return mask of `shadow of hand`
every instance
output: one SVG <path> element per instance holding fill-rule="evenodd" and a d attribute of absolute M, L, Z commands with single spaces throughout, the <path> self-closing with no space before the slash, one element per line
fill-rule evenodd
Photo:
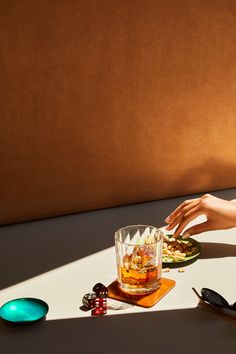
<path fill-rule="evenodd" d="M 199 255 L 199 259 L 222 258 L 225 257 L 236 257 L 236 245 L 227 244 L 223 243 L 215 243 L 205 242 L 201 242 L 201 245 L 202 249 L 200 257 Z"/>

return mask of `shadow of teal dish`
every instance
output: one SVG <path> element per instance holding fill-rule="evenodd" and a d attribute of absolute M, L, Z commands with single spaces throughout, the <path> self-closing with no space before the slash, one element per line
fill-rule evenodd
<path fill-rule="evenodd" d="M 39 299 L 33 298 L 19 298 L 10 301 L 4 304 L 0 309 L 0 317 L 4 320 L 13 323 L 29 323 L 33 322 L 38 321 L 44 318 L 48 312 L 49 308 L 47 304 L 43 301 Z"/>

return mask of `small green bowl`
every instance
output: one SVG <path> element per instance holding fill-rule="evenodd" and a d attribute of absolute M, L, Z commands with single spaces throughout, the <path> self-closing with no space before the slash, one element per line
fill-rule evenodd
<path fill-rule="evenodd" d="M 17 298 L 9 301 L 1 306 L 0 311 L 0 317 L 4 320 L 12 323 L 16 323 L 20 324 L 33 322 L 38 321 L 44 318 L 48 312 L 49 306 L 43 301 L 39 299 L 35 298 Z"/>
<path fill-rule="evenodd" d="M 162 263 L 164 267 L 168 267 L 175 268 L 180 267 L 191 264 L 192 263 L 197 260 L 199 256 L 201 253 L 201 245 L 199 242 L 192 238 L 182 239 L 182 236 L 178 236 L 180 237 L 176 238 L 185 241 L 189 241 L 193 244 L 192 245 L 196 247 L 196 251 L 191 255 L 190 256 L 186 256 L 183 260 L 177 261 L 168 261 L 162 260 Z M 170 238 L 173 237 L 173 236 L 174 235 L 170 234 L 165 235 Z"/>

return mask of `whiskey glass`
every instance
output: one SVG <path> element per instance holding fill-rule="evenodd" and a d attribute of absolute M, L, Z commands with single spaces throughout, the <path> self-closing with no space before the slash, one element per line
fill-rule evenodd
<path fill-rule="evenodd" d="M 162 267 L 163 232 L 156 227 L 147 225 L 130 225 L 132 226 L 127 226 L 120 229 L 115 232 L 115 244 L 118 279 L 118 283 L 121 290 L 127 293 L 135 295 L 144 295 L 156 291 L 160 286 L 160 282 Z"/>

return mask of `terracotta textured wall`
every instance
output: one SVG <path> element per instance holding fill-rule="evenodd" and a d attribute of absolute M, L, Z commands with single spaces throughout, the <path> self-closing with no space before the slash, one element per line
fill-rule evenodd
<path fill-rule="evenodd" d="M 30 0 L 1 0 L 0 7 L 0 224 L 9 223 L 119 205 L 236 186 L 236 1 L 198 0 L 77 0 L 38 1 Z"/>

